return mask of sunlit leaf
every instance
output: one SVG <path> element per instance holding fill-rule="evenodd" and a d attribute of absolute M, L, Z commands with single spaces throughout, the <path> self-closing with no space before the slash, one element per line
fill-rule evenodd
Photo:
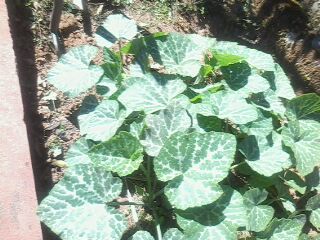
<path fill-rule="evenodd" d="M 211 132 L 202 134 L 194 132 L 189 134 L 176 133 L 166 141 L 164 146 L 160 151 L 159 155 L 154 160 L 154 169 L 158 179 L 165 182 L 170 181 L 165 188 L 165 193 L 172 205 L 177 208 L 184 209 L 204 205 L 212 202 L 220 197 L 223 192 L 218 184 L 222 180 L 227 176 L 229 169 L 234 157 L 236 144 L 234 136 L 226 133 L 218 133 Z"/>
<path fill-rule="evenodd" d="M 50 71 L 48 72 L 47 81 L 63 92 L 70 97 L 75 97 L 92 87 L 98 82 L 103 74 L 103 69 L 99 66 L 89 64 L 92 63 L 91 62 L 97 54 L 98 48 L 91 46 L 86 45 L 82 46 L 73 48 L 63 55 Z"/>
<path fill-rule="evenodd" d="M 112 176 L 111 173 L 91 167 L 90 165 L 78 165 L 67 171 L 64 178 L 58 183 L 54 187 L 51 191 L 49 196 L 42 201 L 38 209 L 38 214 L 41 220 L 54 232 L 64 240 L 72 240 L 77 239 L 82 240 L 93 239 L 97 240 L 114 239 L 120 239 L 127 225 L 124 215 L 114 208 L 106 206 L 105 202 L 109 202 L 116 198 L 121 193 L 122 185 L 121 180 Z"/>

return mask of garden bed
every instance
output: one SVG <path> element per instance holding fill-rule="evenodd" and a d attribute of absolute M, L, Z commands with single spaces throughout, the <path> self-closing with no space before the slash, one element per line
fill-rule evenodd
<path fill-rule="evenodd" d="M 54 184 L 63 176 L 64 170 L 62 162 L 64 155 L 71 145 L 80 137 L 79 128 L 76 117 L 84 97 L 93 94 L 89 92 L 75 99 L 68 98 L 45 81 L 47 72 L 57 60 L 56 56 L 50 43 L 50 36 L 48 30 L 48 21 L 51 5 L 46 1 L 30 1 L 28 8 L 24 4 L 11 7 L 11 20 L 18 61 L 19 74 L 22 85 L 24 104 L 27 114 L 26 118 L 31 146 L 36 184 L 39 200 L 43 199 Z M 294 45 L 284 42 L 290 29 L 279 29 L 282 31 L 266 36 L 259 36 L 260 40 L 256 42 L 253 36 L 248 36 L 246 27 L 239 30 L 239 23 L 235 23 L 227 19 L 227 14 L 214 8 L 214 14 L 202 14 L 199 9 L 189 9 L 187 14 L 181 13 L 179 8 L 166 8 L 165 5 L 155 8 L 153 4 L 137 1 L 133 6 L 121 7 L 110 7 L 102 2 L 94 1 L 91 5 L 93 31 L 110 13 L 121 12 L 134 19 L 144 32 L 156 32 L 161 31 L 172 32 L 195 33 L 206 36 L 214 36 L 220 39 L 237 41 L 250 46 L 274 53 L 286 71 L 295 87 L 297 93 L 303 93 L 311 91 L 310 86 L 317 90 L 317 83 L 308 86 L 303 80 L 306 76 L 303 71 L 309 73 L 312 67 L 312 78 L 320 76 L 319 69 L 317 69 L 318 54 L 310 46 L 311 39 L 307 39 L 303 42 L 299 41 Z M 84 44 L 95 44 L 94 38 L 84 35 L 81 13 L 67 5 L 61 24 L 61 29 L 66 49 Z M 284 24 L 290 25 L 290 17 Z M 56 240 L 54 236 L 44 238 Z M 278 35 L 286 37 L 278 39 Z M 287 49 L 291 49 L 290 53 L 286 53 Z M 304 22 L 297 25 L 302 27 Z M 124 213 L 129 209 L 123 208 Z"/>
<path fill-rule="evenodd" d="M 281 16 L 277 11 L 282 7 L 274 3 L 261 7 L 258 2 L 255 8 L 261 12 L 260 23 L 267 17 L 262 14 L 267 9 L 274 9 L 272 15 L 268 16 L 270 22 L 268 27 L 252 29 L 237 20 L 242 17 L 238 15 L 235 22 L 231 17 L 230 13 L 219 5 L 202 5 L 192 8 L 192 3 L 182 2 L 183 7 L 173 4 L 173 8 L 169 8 L 169 4 L 161 4 L 155 5 L 147 1 L 137 1 L 132 5 L 119 6 L 109 5 L 102 1 L 94 1 L 90 4 L 92 15 L 93 33 L 99 24 L 111 13 L 122 12 L 136 21 L 144 32 L 172 32 L 195 33 L 205 36 L 214 36 L 221 40 L 237 41 L 248 46 L 272 53 L 282 65 L 290 78 L 293 86 L 298 94 L 317 91 L 320 77 L 320 71 L 318 67 L 319 55 L 311 46 L 311 38 L 306 31 L 307 20 L 302 13 L 297 11 L 296 6 L 288 6 L 282 3 L 286 9 Z M 81 99 L 71 100 L 66 98 L 45 82 L 48 69 L 57 61 L 57 57 L 53 50 L 53 46 L 50 41 L 50 35 L 48 31 L 51 4 L 46 1 L 41 2 L 31 1 L 31 8 L 34 14 L 32 28 L 35 38 L 35 60 L 38 71 L 38 89 L 39 111 L 43 119 L 43 126 L 46 137 L 46 147 L 50 152 L 48 162 L 62 158 L 64 154 L 56 155 L 66 151 L 71 143 L 79 137 L 79 132 L 73 118 L 74 114 L 80 106 Z M 84 33 L 81 12 L 67 4 L 60 26 L 66 49 L 84 44 L 94 44 L 94 39 Z M 289 39 L 290 30 L 300 32 L 301 36 L 296 39 Z M 277 22 L 278 16 L 282 25 L 274 28 L 272 33 L 269 32 L 273 22 Z M 54 167 L 53 179 L 54 183 L 62 173 Z M 207 7 L 204 13 L 200 12 L 203 6 Z M 295 16 L 295 21 L 291 21 L 290 16 Z M 312 80 L 314 85 L 306 84 Z"/>

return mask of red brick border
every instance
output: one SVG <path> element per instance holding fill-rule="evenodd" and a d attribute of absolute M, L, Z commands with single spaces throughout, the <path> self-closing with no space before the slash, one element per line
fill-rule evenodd
<path fill-rule="evenodd" d="M 19 81 L 16 70 L 15 57 L 12 45 L 12 41 L 8 24 L 7 8 L 4 0 L 0 0 L 0 239 L 9 240 L 42 240 L 40 224 L 36 214 L 37 201 L 36 196 L 30 155 L 25 123 L 23 121 L 23 108 L 19 85 Z"/>

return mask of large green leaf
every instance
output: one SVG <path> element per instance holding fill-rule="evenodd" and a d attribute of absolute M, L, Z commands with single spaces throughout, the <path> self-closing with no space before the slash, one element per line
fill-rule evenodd
<path fill-rule="evenodd" d="M 138 139 L 142 138 L 141 137 L 144 133 L 145 129 L 145 125 L 144 121 L 135 121 L 130 124 L 130 128 L 129 132 Z"/>
<path fill-rule="evenodd" d="M 118 102 L 114 100 L 104 100 L 91 112 L 78 116 L 78 119 L 80 127 L 80 131 L 82 135 L 86 135 L 86 138 L 91 139 L 95 141 L 105 141 L 111 138 L 115 134 L 117 130 L 122 124 L 125 119 L 126 115 L 126 111 L 121 109 Z"/>
<path fill-rule="evenodd" d="M 98 45 L 100 46 L 109 48 L 110 47 L 117 41 L 121 39 L 131 40 L 132 39 L 137 35 L 138 31 L 136 23 L 132 20 L 125 17 L 124 15 L 120 14 L 113 14 L 108 17 L 101 26 L 98 27 L 95 36 Z"/>
<path fill-rule="evenodd" d="M 236 90 L 234 94 L 238 94 L 243 97 L 246 98 L 248 98 L 251 94 L 263 92 L 268 90 L 270 86 L 267 80 L 261 76 L 257 74 L 253 74 L 249 76 L 248 75 L 247 83 L 242 87 Z"/>
<path fill-rule="evenodd" d="M 274 218 L 267 228 L 263 233 L 259 235 L 259 239 L 278 240 L 298 240 L 305 222 L 301 219 L 296 218 L 292 219 L 280 219 Z"/>
<path fill-rule="evenodd" d="M 258 111 L 258 119 L 254 121 L 243 125 L 239 125 L 240 130 L 248 135 L 262 136 L 266 136 L 270 134 L 272 131 L 274 127 L 273 126 L 272 118 L 270 115 L 269 117 L 261 112 L 262 111 Z"/>
<path fill-rule="evenodd" d="M 108 171 L 116 172 L 119 176 L 125 176 L 130 174 L 139 168 L 140 164 L 143 160 L 143 148 L 138 139 L 133 136 L 127 132 L 121 132 L 109 140 L 105 142 L 99 144 L 94 147 L 90 150 L 89 155 L 93 163 L 102 168 Z"/>
<path fill-rule="evenodd" d="M 284 105 L 282 101 L 281 100 L 272 89 L 269 89 L 262 93 L 254 94 L 251 99 L 254 104 L 258 107 L 266 111 L 268 111 L 272 112 L 281 116 L 283 116 L 286 110 Z"/>
<path fill-rule="evenodd" d="M 251 135 L 246 138 L 239 146 L 239 150 L 243 153 L 249 166 L 255 171 L 260 174 L 268 177 L 272 176 L 272 175 L 290 167 L 291 163 L 289 154 L 283 151 L 281 144 L 270 143 L 266 137 L 260 137 Z"/>
<path fill-rule="evenodd" d="M 70 97 L 75 97 L 84 92 L 95 85 L 100 79 L 103 74 L 103 69 L 99 66 L 94 65 L 90 65 L 91 62 L 97 54 L 98 48 L 93 46 L 85 45 L 83 46 L 73 48 L 63 55 L 56 64 L 48 73 L 47 81 L 63 92 Z"/>
<path fill-rule="evenodd" d="M 248 84 L 248 78 L 251 74 L 251 69 L 247 63 L 245 62 L 241 62 L 225 67 L 221 67 L 221 72 L 229 88 L 230 88 L 235 91 L 240 89 L 244 87 L 244 86 Z"/>
<path fill-rule="evenodd" d="M 204 206 L 192 208 L 183 211 L 181 210 L 176 210 L 176 212 L 180 217 L 194 221 L 195 221 L 205 226 L 217 225 L 218 223 L 223 222 L 232 224 L 237 227 L 245 227 L 247 224 L 247 216 L 246 209 L 244 205 L 242 195 L 238 192 L 227 186 L 223 186 L 223 190 L 224 192 L 220 198 L 214 202 L 210 204 Z M 181 227 L 183 228 L 183 223 Z"/>
<path fill-rule="evenodd" d="M 160 111 L 158 115 L 154 114 L 147 115 L 145 120 L 147 128 L 145 140 L 140 142 L 145 146 L 147 154 L 151 156 L 157 156 L 160 150 L 168 138 L 175 133 L 180 131 L 181 132 L 186 131 L 191 125 L 191 119 L 188 114 L 186 110 L 176 105 L 172 105 L 165 109 Z"/>
<path fill-rule="evenodd" d="M 223 132 L 223 128 L 225 125 L 224 121 L 215 116 L 203 116 L 203 115 L 191 112 L 188 113 L 192 116 L 192 128 L 196 131 L 202 133 L 213 131 L 218 132 Z"/>
<path fill-rule="evenodd" d="M 243 57 L 234 55 L 221 53 L 213 51 L 209 55 L 211 56 L 207 56 L 206 64 L 207 63 L 214 67 L 223 67 L 238 63 L 244 60 Z"/>
<path fill-rule="evenodd" d="M 261 190 L 256 188 L 254 189 L 249 190 L 243 195 L 244 201 L 244 203 L 247 210 L 247 215 L 248 221 L 247 230 L 258 232 L 263 231 L 267 226 L 273 217 L 275 211 L 274 210 L 271 206 L 263 205 L 259 205 L 265 200 L 266 200 L 268 194 L 265 190 Z"/>
<path fill-rule="evenodd" d="M 201 37 L 196 35 L 184 35 L 177 33 L 170 33 L 166 38 L 162 39 L 156 39 L 155 43 L 151 47 L 150 51 L 152 56 L 156 62 L 164 66 L 167 73 L 172 74 L 178 74 L 183 76 L 187 76 L 194 77 L 198 74 L 201 67 L 201 61 L 204 55 L 205 50 L 211 47 L 215 42 L 213 39 Z"/>
<path fill-rule="evenodd" d="M 237 124 L 245 124 L 253 121 L 258 118 L 258 114 L 257 109 L 253 106 L 247 103 L 245 99 L 231 92 L 227 91 L 219 91 L 219 92 L 212 94 L 208 98 L 203 99 L 202 103 L 194 105 L 195 111 L 202 115 L 207 116 L 216 116 L 222 119 L 227 119 Z"/>
<path fill-rule="evenodd" d="M 296 96 L 292 87 L 290 81 L 282 69 L 279 64 L 275 64 L 275 68 L 274 75 L 275 75 L 274 80 L 273 79 L 274 84 L 271 88 L 274 90 L 275 90 L 277 96 L 283 98 L 287 99 L 291 99 L 295 97 Z"/>
<path fill-rule="evenodd" d="M 313 225 L 315 227 L 319 230 L 320 230 L 320 193 L 318 193 L 318 194 L 310 198 L 307 202 L 306 206 L 306 210 L 307 210 L 311 211 L 310 220 L 310 221 Z"/>
<path fill-rule="evenodd" d="M 294 154 L 296 162 L 296 167 L 300 174 L 304 176 L 310 173 L 314 170 L 314 167 L 318 166 L 320 162 L 319 160 L 320 152 L 320 132 L 318 131 L 320 128 L 320 123 L 314 121 L 311 125 L 307 120 L 299 120 L 301 121 L 289 122 L 287 127 L 283 129 L 282 133 L 283 141 L 286 146 L 290 147 Z"/>
<path fill-rule="evenodd" d="M 269 82 L 264 78 L 251 69 L 246 62 L 237 63 L 226 67 L 221 67 L 221 71 L 225 80 L 227 87 L 236 93 L 233 93 L 246 98 L 252 93 L 256 93 L 263 92 L 270 88 Z"/>
<path fill-rule="evenodd" d="M 215 225 L 211 226 L 202 225 L 202 224 L 197 222 L 197 221 L 192 220 L 181 217 L 178 214 L 177 219 L 177 221 L 179 225 L 184 231 L 184 238 L 182 239 L 191 240 L 215 240 L 219 239 L 224 240 L 229 240 L 237 239 L 236 227 L 230 223 L 223 221 Z"/>
<path fill-rule="evenodd" d="M 310 117 L 310 115 L 317 113 L 318 115 L 320 112 L 320 96 L 314 93 L 309 93 L 311 94 L 305 94 L 301 96 L 295 98 L 290 101 L 287 105 L 286 116 L 291 120 L 295 120 L 304 119 Z"/>
<path fill-rule="evenodd" d="M 181 35 L 180 33 L 180 36 L 185 36 L 190 39 L 193 43 L 194 44 L 196 44 L 199 49 L 202 53 L 204 53 L 208 50 L 212 48 L 217 42 L 218 41 L 214 38 L 205 37 L 197 34 L 187 34 Z"/>
<path fill-rule="evenodd" d="M 273 60 L 271 55 L 269 54 L 264 53 L 264 52 L 242 46 L 234 42 L 219 41 L 214 45 L 213 50 L 224 54 L 229 54 L 242 57 L 245 61 L 247 61 L 250 65 L 251 66 L 259 70 L 268 71 L 274 71 L 275 69 L 275 64 Z"/>
<path fill-rule="evenodd" d="M 90 164 L 92 163 L 88 155 L 88 152 L 89 150 L 93 145 L 90 141 L 83 137 L 82 137 L 73 144 L 67 152 L 65 156 L 65 160 L 69 168 L 70 167 L 80 164 Z"/>
<path fill-rule="evenodd" d="M 129 73 L 127 74 L 131 77 L 138 77 L 143 78 L 145 73 L 144 72 L 140 65 L 136 63 L 135 64 L 131 64 L 128 68 L 129 68 Z"/>
<path fill-rule="evenodd" d="M 172 100 L 174 98 L 185 90 L 186 86 L 182 80 L 176 79 L 166 75 L 160 76 L 154 76 L 150 74 L 146 74 L 143 78 L 135 77 L 127 79 L 128 88 L 119 96 L 118 100 L 130 111 L 144 111 L 146 114 L 155 112 L 164 109 L 166 109 Z"/>
<path fill-rule="evenodd" d="M 96 96 L 90 95 L 84 98 L 81 104 L 79 111 L 79 115 L 86 114 L 92 112 L 99 104 L 99 102 Z"/>
<path fill-rule="evenodd" d="M 314 226 L 319 230 L 320 230 L 320 208 L 317 209 L 312 211 L 310 217 L 310 221 L 313 225 Z"/>
<path fill-rule="evenodd" d="M 177 133 L 168 139 L 158 155 L 154 160 L 154 169 L 158 179 L 165 182 L 170 181 L 165 188 L 165 193 L 172 205 L 177 208 L 182 209 L 204 205 L 212 202 L 220 197 L 223 192 L 218 184 L 222 180 L 227 176 L 229 169 L 234 157 L 236 146 L 235 138 L 232 134 L 212 132 L 202 134 L 196 132 L 188 134 Z"/>
<path fill-rule="evenodd" d="M 63 179 L 53 187 L 49 195 L 41 203 L 38 209 L 38 214 L 41 220 L 54 232 L 64 240 L 84 240 L 93 239 L 97 240 L 116 239 L 120 239 L 127 226 L 125 218 L 119 211 L 113 208 L 106 206 L 106 203 L 111 201 L 117 197 L 121 193 L 122 185 L 120 178 L 115 178 L 108 172 L 94 168 L 89 165 L 77 165 L 67 171 Z"/>
<path fill-rule="evenodd" d="M 97 83 L 96 88 L 97 93 L 101 95 L 105 98 L 107 99 L 113 95 L 118 89 L 115 81 L 109 79 L 108 77 L 104 76 L 103 76 L 101 80 Z"/>

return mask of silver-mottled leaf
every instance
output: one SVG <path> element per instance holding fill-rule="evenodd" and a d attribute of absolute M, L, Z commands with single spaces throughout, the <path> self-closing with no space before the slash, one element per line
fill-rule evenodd
<path fill-rule="evenodd" d="M 94 145 L 91 143 L 86 139 L 82 137 L 73 144 L 72 144 L 70 148 L 67 152 L 65 156 L 65 160 L 69 168 L 70 167 L 80 164 L 90 164 L 92 163 L 88 155 L 88 153 L 89 149 Z"/>
<path fill-rule="evenodd" d="M 245 99 L 231 92 L 227 91 L 221 91 L 210 95 L 210 97 L 203 99 L 202 103 L 194 105 L 195 111 L 202 115 L 207 116 L 216 116 L 222 119 L 228 119 L 234 123 L 239 124 L 245 124 L 253 121 L 258 118 L 258 113 L 256 108 L 250 104 L 247 103 Z"/>
<path fill-rule="evenodd" d="M 126 116 L 126 111 L 121 109 L 118 102 L 114 100 L 103 100 L 95 109 L 95 110 L 89 113 L 78 116 L 78 119 L 80 127 L 80 131 L 82 135 L 86 135 L 86 138 L 91 139 L 95 141 L 105 141 L 111 138 L 122 124 Z"/>
<path fill-rule="evenodd" d="M 239 125 L 240 130 L 248 135 L 262 136 L 266 136 L 270 134 L 272 132 L 273 128 L 272 117 L 267 117 L 262 114 L 261 111 L 258 110 L 258 119 L 254 121 L 243 125 Z"/>
<path fill-rule="evenodd" d="M 184 91 L 186 87 L 182 80 L 177 79 L 173 79 L 167 76 L 156 77 L 150 74 L 146 74 L 143 78 L 135 77 L 128 79 L 127 78 L 128 88 L 119 96 L 118 100 L 130 111 L 143 111 L 147 114 L 155 112 L 160 110 L 165 109 L 170 105 L 171 100 Z"/>
<path fill-rule="evenodd" d="M 270 88 L 269 82 L 265 78 L 261 76 L 250 68 L 247 63 L 243 62 L 239 62 L 241 63 L 233 64 L 226 67 L 220 68 L 226 83 L 226 88 L 232 90 L 236 94 L 244 98 L 246 98 L 251 95 L 249 94 L 263 92 Z"/>
<path fill-rule="evenodd" d="M 181 217 L 185 219 L 189 219 L 200 223 L 205 226 L 209 226 L 218 224 L 222 221 L 232 224 L 237 227 L 245 227 L 247 224 L 247 215 L 246 208 L 243 202 L 243 198 L 241 194 L 228 186 L 223 186 L 223 193 L 219 199 L 212 203 L 204 206 L 192 208 L 187 209 L 183 211 L 181 210 L 177 210 L 176 213 Z"/>
<path fill-rule="evenodd" d="M 103 25 L 99 26 L 95 35 L 95 39 L 96 39 L 98 45 L 102 47 L 107 47 L 107 48 L 111 47 L 114 43 L 120 39 L 124 39 L 129 40 L 133 39 L 137 34 L 138 32 L 137 26 L 134 20 L 129 19 L 123 15 L 121 14 L 115 14 L 108 16 L 108 18 L 104 21 Z"/>
<path fill-rule="evenodd" d="M 305 221 L 298 219 L 280 219 L 274 218 L 266 230 L 261 237 L 261 239 L 276 240 L 298 240 L 305 222 Z"/>
<path fill-rule="evenodd" d="M 212 226 L 203 225 L 193 220 L 181 217 L 178 214 L 177 219 L 178 224 L 184 231 L 184 236 L 186 236 L 182 239 L 191 240 L 215 240 L 219 239 L 224 240 L 230 240 L 237 239 L 236 226 L 224 221 Z"/>
<path fill-rule="evenodd" d="M 92 161 L 97 167 L 101 167 L 107 171 L 111 171 L 116 173 L 120 176 L 125 176 L 130 174 L 134 171 L 138 169 L 140 165 L 143 160 L 143 148 L 138 139 L 133 136 L 127 132 L 121 132 L 109 140 L 105 142 L 99 144 L 94 147 L 90 150 L 89 155 Z"/>
<path fill-rule="evenodd" d="M 145 146 L 147 154 L 151 156 L 157 156 L 160 150 L 164 144 L 167 139 L 172 135 L 177 132 L 183 132 L 188 129 L 191 125 L 191 119 L 188 114 L 187 111 L 179 106 L 172 105 L 165 109 L 160 111 L 158 115 L 154 114 L 147 115 L 145 120 L 147 128 L 146 133 L 145 139 L 140 142 Z"/>
<path fill-rule="evenodd" d="M 63 92 L 70 97 L 75 97 L 84 92 L 95 85 L 100 79 L 103 74 L 103 69 L 99 66 L 94 65 L 90 65 L 91 62 L 97 54 L 98 48 L 93 46 L 85 45 L 83 46 L 73 48 L 63 55 L 50 71 L 48 73 L 47 81 Z"/>
<path fill-rule="evenodd" d="M 151 54 L 156 62 L 164 66 L 168 74 L 178 74 L 183 76 L 187 76 L 194 77 L 198 74 L 201 67 L 201 61 L 204 55 L 205 50 L 209 48 L 216 42 L 212 39 L 203 37 L 195 35 L 184 35 L 177 33 L 170 33 L 165 40 L 156 40 L 154 44 L 151 49 Z"/>
<path fill-rule="evenodd" d="M 280 98 L 277 96 L 274 90 L 269 89 L 265 91 L 266 92 L 256 94 L 252 97 L 252 101 L 255 105 L 256 106 L 266 111 L 270 111 L 274 113 L 274 114 L 278 114 L 283 117 L 286 110 L 284 105 Z"/>
<path fill-rule="evenodd" d="M 320 230 L 320 193 L 318 193 L 318 194 L 314 196 L 309 199 L 308 200 L 306 206 L 306 210 L 307 210 L 311 211 L 310 220 L 310 221 L 313 225 L 315 227 L 319 230 Z"/>
<path fill-rule="evenodd" d="M 314 93 L 309 93 L 311 94 L 305 94 L 301 96 L 295 98 L 290 101 L 286 107 L 287 108 L 286 112 L 286 116 L 291 120 L 295 120 L 304 119 L 308 118 L 311 115 L 316 113 L 320 114 L 320 96 Z"/>
<path fill-rule="evenodd" d="M 296 167 L 300 174 L 304 176 L 312 172 L 316 166 L 320 165 L 320 132 L 318 131 L 320 128 L 320 123 L 314 121 L 313 124 L 309 124 L 310 121 L 306 120 L 299 120 L 301 121 L 289 122 L 287 127 L 283 129 L 282 133 L 283 141 L 286 146 L 290 147 L 294 154 L 296 162 Z M 317 130 L 313 129 L 316 127 Z"/>
<path fill-rule="evenodd" d="M 113 208 L 106 206 L 105 202 L 110 202 L 120 194 L 122 189 L 122 184 L 120 178 L 115 178 L 108 172 L 94 168 L 89 165 L 77 165 L 67 171 L 63 179 L 53 187 L 49 195 L 41 203 L 38 209 L 38 214 L 41 220 L 54 232 L 64 240 L 84 240 L 93 239 L 97 240 L 116 239 L 120 239 L 127 226 L 125 218 L 119 211 Z"/>
<path fill-rule="evenodd" d="M 235 136 L 225 133 L 211 132 L 202 134 L 194 132 L 189 134 L 177 133 L 168 139 L 158 155 L 154 160 L 154 169 L 158 179 L 165 182 L 170 181 L 165 188 L 165 193 L 172 205 L 177 208 L 182 209 L 204 205 L 212 202 L 220 197 L 223 192 L 217 184 L 227 176 L 229 169 L 234 157 L 236 145 Z"/>
<path fill-rule="evenodd" d="M 262 175 L 269 177 L 276 173 L 280 172 L 290 167 L 292 163 L 291 163 L 289 154 L 284 151 L 283 150 L 281 145 L 272 143 L 272 144 L 268 141 L 266 137 L 260 137 L 251 135 L 246 138 L 239 146 L 239 150 L 243 153 L 246 158 L 247 163 L 253 170 Z"/>
<path fill-rule="evenodd" d="M 109 79 L 104 76 L 100 81 L 101 82 L 97 83 L 96 89 L 97 93 L 101 95 L 105 98 L 108 98 L 114 94 L 118 89 L 115 82 Z"/>
<path fill-rule="evenodd" d="M 260 205 L 267 197 L 268 193 L 264 190 L 261 190 L 256 188 L 254 189 L 248 190 L 243 196 L 245 205 L 247 210 L 247 215 L 248 221 L 247 230 L 258 232 L 263 231 L 267 226 L 273 217 L 275 211 L 274 210 L 271 206 L 264 205 Z"/>
<path fill-rule="evenodd" d="M 273 59 L 271 55 L 260 51 L 243 46 L 237 44 L 237 43 L 233 42 L 219 41 L 214 45 L 213 50 L 223 53 L 227 54 L 231 54 L 236 56 L 240 56 L 246 60 L 250 65 L 251 66 L 259 70 L 268 71 L 274 71 L 275 69 L 275 64 Z"/>
<path fill-rule="evenodd" d="M 295 97 L 296 96 L 292 87 L 289 79 L 286 75 L 282 69 L 279 64 L 276 63 L 275 65 L 275 69 L 274 73 L 275 77 L 274 83 L 275 85 L 275 91 L 277 96 L 283 98 L 287 99 L 291 99 Z"/>
<path fill-rule="evenodd" d="M 310 217 L 310 221 L 314 227 L 315 226 L 319 231 L 320 229 L 320 208 L 317 209 L 312 211 Z"/>

